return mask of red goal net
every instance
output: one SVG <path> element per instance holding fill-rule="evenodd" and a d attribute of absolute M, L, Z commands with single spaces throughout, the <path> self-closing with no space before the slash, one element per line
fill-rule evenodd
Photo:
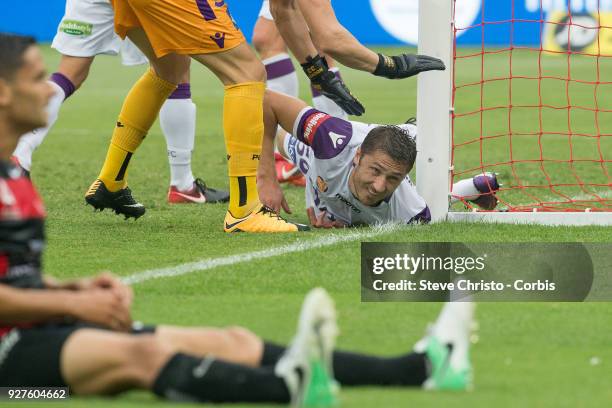
<path fill-rule="evenodd" d="M 493 171 L 502 185 L 497 195 L 499 200 L 498 211 L 612 211 L 612 0 L 510 0 L 506 1 L 482 0 L 479 16 L 471 25 L 454 27 L 452 140 L 452 181 Z M 480 36 L 481 46 L 465 45 L 460 38 L 464 32 Z M 464 1 L 454 0 L 456 14 Z M 463 201 L 468 208 L 473 208 L 473 204 Z"/>

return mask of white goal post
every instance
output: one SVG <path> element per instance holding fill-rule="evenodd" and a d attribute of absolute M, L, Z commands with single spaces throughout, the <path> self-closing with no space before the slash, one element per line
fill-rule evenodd
<path fill-rule="evenodd" d="M 418 153 L 416 166 L 417 182 L 417 189 L 429 206 L 433 222 L 450 221 L 492 222 L 555 225 L 612 225 L 612 212 L 535 212 L 453 212 L 449 211 L 450 204 L 452 119 L 453 106 L 452 97 L 454 31 L 453 0 L 419 0 L 419 36 L 418 53 L 437 57 L 443 60 L 447 70 L 421 73 L 418 77 L 417 100 L 417 117 L 418 129 L 417 147 Z"/>

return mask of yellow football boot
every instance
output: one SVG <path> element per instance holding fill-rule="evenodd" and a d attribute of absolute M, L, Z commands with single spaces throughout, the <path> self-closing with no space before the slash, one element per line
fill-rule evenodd
<path fill-rule="evenodd" d="M 266 233 L 289 232 L 308 231 L 310 228 L 306 225 L 290 222 L 286 220 L 267 207 L 261 205 L 250 213 L 250 214 L 243 218 L 234 218 L 229 211 L 226 214 L 224 225 L 224 231 L 229 233 L 236 232 L 261 232 Z"/>

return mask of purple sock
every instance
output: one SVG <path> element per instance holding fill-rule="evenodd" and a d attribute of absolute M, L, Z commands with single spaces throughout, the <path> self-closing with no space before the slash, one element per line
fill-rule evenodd
<path fill-rule="evenodd" d="M 167 98 L 169 99 L 191 99 L 190 83 L 183 83 L 178 85 L 177 89 Z"/>
<path fill-rule="evenodd" d="M 265 67 L 267 74 L 267 79 L 269 80 L 284 76 L 296 72 L 292 62 L 290 58 L 286 58 L 281 60 L 266 64 Z"/>
<path fill-rule="evenodd" d="M 76 89 L 75 85 L 73 84 L 71 80 L 64 75 L 58 72 L 56 72 L 51 75 L 50 80 L 57 84 L 57 85 L 61 87 L 65 94 L 65 100 L 73 94 Z"/>

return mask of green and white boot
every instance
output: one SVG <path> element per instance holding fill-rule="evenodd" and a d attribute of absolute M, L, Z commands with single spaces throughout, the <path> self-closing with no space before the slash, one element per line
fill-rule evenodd
<path fill-rule="evenodd" d="M 416 344 L 414 350 L 421 353 L 425 353 L 430 364 L 429 371 L 429 376 L 422 386 L 426 389 L 441 390 L 468 390 L 473 388 L 473 374 L 469 356 L 469 350 L 471 333 L 474 326 L 474 314 L 475 304 L 471 302 L 453 302 L 445 304 L 436 322 L 430 329 L 430 333 Z"/>
<path fill-rule="evenodd" d="M 297 332 L 286 352 L 276 365 L 275 372 L 278 376 L 284 378 L 291 395 L 291 405 L 295 407 L 330 407 L 336 405 L 339 386 L 334 380 L 331 360 L 338 331 L 336 320 L 336 313 L 333 301 L 323 288 L 315 288 L 308 293 L 302 306 L 298 323 Z"/>

